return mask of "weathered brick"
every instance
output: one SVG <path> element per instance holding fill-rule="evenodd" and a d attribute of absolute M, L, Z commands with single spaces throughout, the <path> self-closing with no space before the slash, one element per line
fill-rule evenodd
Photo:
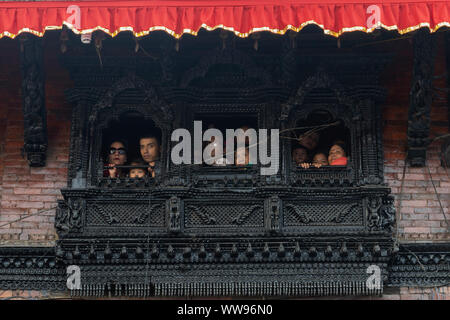
<path fill-rule="evenodd" d="M 436 199 L 436 195 L 434 194 L 425 193 L 423 194 L 415 194 L 413 195 L 413 199 L 418 200 L 431 200 Z M 427 201 L 427 205 L 429 202 L 431 201 Z"/>
<path fill-rule="evenodd" d="M 61 193 L 59 189 L 41 189 L 41 190 L 40 194 L 43 195 L 61 195 Z"/>
<path fill-rule="evenodd" d="M 55 203 L 57 198 L 56 196 L 42 195 L 32 195 L 34 196 L 30 196 L 29 200 L 32 201 L 50 202 Z"/>
<path fill-rule="evenodd" d="M 415 181 L 414 184 L 419 187 L 427 187 L 432 183 L 429 181 Z"/>
<path fill-rule="evenodd" d="M 431 208 L 426 208 L 426 207 L 424 208 L 414 208 L 414 213 L 421 214 L 426 214 L 431 213 L 433 212 Z M 425 219 L 425 217 L 427 216 L 423 215 Z"/>
<path fill-rule="evenodd" d="M 17 194 L 27 194 L 25 195 L 39 194 L 41 193 L 41 189 L 37 188 L 14 188 L 14 193 Z"/>
<path fill-rule="evenodd" d="M 430 214 L 429 215 L 429 220 L 440 221 L 441 221 L 441 220 L 445 222 L 444 215 L 441 213 L 432 213 Z M 450 220 L 450 214 L 447 214 L 446 212 L 446 217 L 449 222 Z"/>
<path fill-rule="evenodd" d="M 409 173 L 405 175 L 405 179 L 407 180 L 411 180 L 422 181 L 429 179 L 428 178 L 426 175 L 422 174 L 409 174 Z M 397 179 L 401 180 L 402 178 L 402 174 L 397 174 Z"/>
<path fill-rule="evenodd" d="M 422 221 L 428 219 L 428 214 L 416 213 L 418 214 L 409 214 L 409 219 L 412 220 L 417 220 Z M 420 208 L 416 208 L 415 211 L 419 209 Z"/>
<path fill-rule="evenodd" d="M 28 187 L 35 188 L 52 188 L 54 187 L 54 183 L 53 182 L 43 181 L 39 181 L 35 182 L 29 182 L 27 183 Z"/>
<path fill-rule="evenodd" d="M 427 205 L 427 201 L 425 200 L 403 200 L 402 203 L 403 205 L 413 207 L 425 207 Z"/>
<path fill-rule="evenodd" d="M 31 222 L 26 222 L 22 220 L 17 222 L 11 223 L 11 228 L 24 229 L 33 229 L 37 227 L 37 225 L 35 223 Z"/>
<path fill-rule="evenodd" d="M 414 207 L 405 207 L 402 205 L 401 209 L 400 207 L 400 212 L 403 213 L 414 213 Z M 397 208 L 398 208 L 398 204 L 396 201 L 395 206 Z"/>
<path fill-rule="evenodd" d="M 431 233 L 447 233 L 448 235 L 448 239 L 450 239 L 450 236 L 449 229 L 445 227 L 431 227 Z"/>
<path fill-rule="evenodd" d="M 405 233 L 429 233 L 431 231 L 430 228 L 426 227 L 405 227 L 404 230 Z"/>
<path fill-rule="evenodd" d="M 5 194 L 3 195 L 2 196 L 2 200 L 7 201 L 25 201 L 29 200 L 29 196 L 27 195 L 17 195 Z"/>
<path fill-rule="evenodd" d="M 9 234 L 20 233 L 21 231 L 21 229 L 16 229 L 8 227 L 4 228 L 5 227 L 1 227 L 0 230 L 0 234 Z"/>
<path fill-rule="evenodd" d="M 30 208 L 40 209 L 44 208 L 44 204 L 43 202 L 33 201 L 22 201 L 18 203 L 17 202 L 17 207 L 19 208 L 23 208 L 32 209 Z"/>
<path fill-rule="evenodd" d="M 448 188 L 436 187 L 437 193 L 442 194 L 450 194 L 450 188 Z"/>

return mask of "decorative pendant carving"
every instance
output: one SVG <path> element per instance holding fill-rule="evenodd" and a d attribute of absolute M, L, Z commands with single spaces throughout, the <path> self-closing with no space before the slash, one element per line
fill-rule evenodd
<path fill-rule="evenodd" d="M 40 167 L 45 166 L 46 158 L 46 153 L 48 145 L 45 100 L 45 87 L 42 40 L 31 36 L 23 36 L 20 41 L 20 55 L 22 82 L 22 102 L 24 118 L 24 151 L 26 154 L 29 165 L 33 167 Z"/>
<path fill-rule="evenodd" d="M 169 232 L 177 232 L 181 231 L 181 201 L 179 198 L 172 196 L 167 202 L 166 213 L 167 221 L 167 225 Z"/>
<path fill-rule="evenodd" d="M 266 231 L 271 232 L 279 232 L 280 230 L 280 225 L 281 205 L 281 201 L 277 195 L 265 200 L 265 227 Z"/>
<path fill-rule="evenodd" d="M 414 53 L 414 60 L 412 80 L 410 95 L 410 103 L 407 136 L 408 134 L 408 159 L 412 166 L 424 166 L 426 159 L 426 151 L 430 141 L 429 137 L 430 123 L 430 112 L 432 100 L 433 86 L 434 56 L 435 58 L 435 44 L 434 37 L 430 35 L 428 29 L 423 28 L 417 31 L 413 39 Z"/>

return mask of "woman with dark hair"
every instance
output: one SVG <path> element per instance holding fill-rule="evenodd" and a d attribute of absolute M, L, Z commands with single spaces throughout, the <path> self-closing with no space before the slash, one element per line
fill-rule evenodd
<path fill-rule="evenodd" d="M 124 165 L 127 161 L 127 145 L 125 141 L 121 140 L 114 140 L 110 145 L 108 150 L 107 159 L 108 167 L 112 167 L 105 171 L 104 176 L 114 178 L 119 177 L 123 177 L 127 174 L 123 170 L 119 168 L 115 168 L 115 166 L 120 165 Z"/>
<path fill-rule="evenodd" d="M 345 143 L 342 141 L 335 141 L 332 145 L 330 149 L 328 157 L 328 161 L 329 165 L 347 165 L 347 161 L 348 161 L 345 150 Z"/>

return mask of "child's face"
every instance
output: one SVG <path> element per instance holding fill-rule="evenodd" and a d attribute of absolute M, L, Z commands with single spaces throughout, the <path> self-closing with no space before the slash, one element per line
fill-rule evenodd
<path fill-rule="evenodd" d="M 319 153 L 315 155 L 312 162 L 313 165 L 318 165 L 323 166 L 328 165 L 328 161 L 326 155 L 322 153 Z"/>
<path fill-rule="evenodd" d="M 342 147 L 341 147 L 338 145 L 333 145 L 330 150 L 329 152 L 328 161 L 330 164 L 335 160 L 342 157 L 345 157 L 345 152 Z"/>
<path fill-rule="evenodd" d="M 145 175 L 145 173 L 144 169 L 140 168 L 134 168 L 130 170 L 130 178 L 143 178 Z"/>
<path fill-rule="evenodd" d="M 300 164 L 304 163 L 307 161 L 308 157 L 307 151 L 305 149 L 301 148 L 295 148 L 292 155 L 293 161 L 295 161 L 297 165 Z"/>

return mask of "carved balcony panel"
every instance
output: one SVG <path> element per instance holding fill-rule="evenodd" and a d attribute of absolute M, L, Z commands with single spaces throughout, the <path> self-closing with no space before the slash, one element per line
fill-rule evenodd
<path fill-rule="evenodd" d="M 228 200 L 210 198 L 206 201 L 197 201 L 193 200 L 185 201 L 185 232 L 189 233 L 192 232 L 213 233 L 217 235 L 222 233 L 226 234 L 231 232 L 236 234 L 245 233 L 251 228 L 252 233 L 264 233 L 264 206 L 262 201 L 257 199 L 241 198 L 236 198 L 231 195 Z"/>

